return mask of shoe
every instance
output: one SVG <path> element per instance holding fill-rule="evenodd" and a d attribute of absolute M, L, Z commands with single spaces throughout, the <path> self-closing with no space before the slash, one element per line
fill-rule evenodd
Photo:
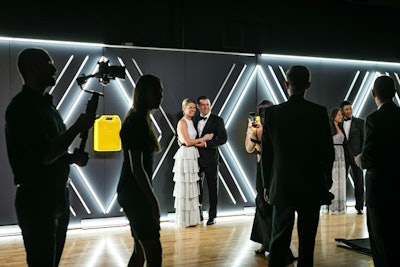
<path fill-rule="evenodd" d="M 256 251 L 255 249 L 255 254 L 260 254 L 258 255 L 262 254 L 260 255 L 265 255 L 265 250 L 257 249 Z"/>
<path fill-rule="evenodd" d="M 363 212 L 361 209 L 360 209 L 357 209 L 357 214 L 361 214 L 362 216 Z"/>
<path fill-rule="evenodd" d="M 208 225 L 212 225 L 216 223 L 215 218 L 209 218 L 206 224 Z"/>

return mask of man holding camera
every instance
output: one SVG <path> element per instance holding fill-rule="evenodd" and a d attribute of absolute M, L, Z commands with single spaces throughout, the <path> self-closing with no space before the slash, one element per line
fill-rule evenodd
<path fill-rule="evenodd" d="M 21 229 L 25 247 L 27 263 L 31 267 L 54 267 L 59 265 L 60 260 L 64 246 L 69 219 L 69 164 L 84 166 L 88 163 L 88 153 L 76 148 L 73 153 L 68 153 L 68 147 L 81 132 L 89 129 L 94 125 L 95 114 L 81 114 L 73 125 L 67 129 L 59 113 L 53 104 L 51 95 L 44 92 L 47 88 L 55 85 L 55 79 L 56 69 L 50 56 L 47 51 L 37 48 L 29 48 L 22 51 L 18 56 L 18 69 L 23 81 L 22 91 L 17 94 L 8 105 L 5 117 L 5 129 L 8 157 L 14 176 L 14 182 L 17 187 L 15 205 L 18 223 Z"/>

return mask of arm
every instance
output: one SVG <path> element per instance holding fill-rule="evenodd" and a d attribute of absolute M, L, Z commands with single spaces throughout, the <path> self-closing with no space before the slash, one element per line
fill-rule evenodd
<path fill-rule="evenodd" d="M 144 168 L 143 161 L 143 155 L 141 151 L 137 150 L 130 150 L 129 148 L 128 152 L 129 156 L 129 160 L 132 173 L 133 173 L 137 183 L 151 205 L 152 207 L 152 213 L 155 219 L 159 221 L 160 215 L 159 203 L 155 194 L 152 186 L 150 182 L 151 177 L 148 177 L 148 175 Z"/>
<path fill-rule="evenodd" d="M 207 134 L 200 138 L 194 139 L 189 138 L 188 127 L 186 120 L 182 119 L 178 121 L 177 130 L 180 135 L 181 135 L 184 140 L 186 146 L 192 146 L 197 145 L 203 143 L 208 140 L 210 140 L 213 136 L 213 134 Z"/>
<path fill-rule="evenodd" d="M 216 148 L 221 145 L 225 144 L 227 141 L 227 135 L 223 119 L 220 117 L 214 115 L 214 116 L 216 120 L 216 126 L 213 139 L 206 141 L 204 146 L 200 146 L 196 145 L 196 146 L 201 147 Z"/>
<path fill-rule="evenodd" d="M 266 202 L 269 202 L 269 192 L 272 176 L 273 154 L 273 145 L 270 134 L 268 134 L 269 130 L 270 124 L 269 122 L 272 116 L 271 114 L 267 114 L 267 111 L 265 111 L 265 118 L 263 126 L 262 139 L 262 143 L 263 151 L 261 155 L 261 169 L 264 187 L 264 198 Z"/>
<path fill-rule="evenodd" d="M 249 118 L 248 120 L 248 124 L 247 131 L 245 139 L 245 147 L 247 152 L 250 153 L 254 152 L 255 149 L 259 151 L 261 151 L 261 145 L 260 147 L 261 140 L 262 126 L 260 122 L 256 122 L 253 124 Z"/>
<path fill-rule="evenodd" d="M 80 134 L 82 131 L 90 129 L 93 126 L 96 114 L 81 114 L 77 120 L 69 129 L 59 136 L 51 140 L 49 148 L 47 153 L 43 161 L 44 165 L 50 165 L 60 157 L 66 153 L 67 153 L 68 148 L 74 140 L 78 134 Z M 75 163 L 73 159 L 70 163 Z"/>

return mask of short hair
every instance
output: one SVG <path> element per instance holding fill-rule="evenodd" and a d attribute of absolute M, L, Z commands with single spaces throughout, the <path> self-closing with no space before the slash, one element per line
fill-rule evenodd
<path fill-rule="evenodd" d="M 204 96 L 199 96 L 197 99 L 197 104 L 200 104 L 200 101 L 203 100 L 209 100 L 209 98 L 208 97 L 203 95 Z"/>
<path fill-rule="evenodd" d="M 290 67 L 286 73 L 286 77 L 287 81 L 292 88 L 293 88 L 295 92 L 306 91 L 304 90 L 308 87 L 307 86 L 311 81 L 311 76 L 309 71 L 307 67 L 300 65 L 297 65 Z"/>
<path fill-rule="evenodd" d="M 375 94 L 375 96 L 379 98 L 381 100 L 388 100 L 394 97 L 396 91 L 394 81 L 390 76 L 382 75 L 384 76 L 381 76 L 377 77 L 374 83 L 373 90 Z"/>
<path fill-rule="evenodd" d="M 346 100 L 344 101 L 342 101 L 339 106 L 341 107 L 339 108 L 343 110 L 344 106 L 348 105 L 352 105 L 352 103 L 350 101 Z"/>

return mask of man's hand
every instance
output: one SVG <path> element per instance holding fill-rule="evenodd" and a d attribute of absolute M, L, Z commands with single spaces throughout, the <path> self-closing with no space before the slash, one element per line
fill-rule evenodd
<path fill-rule="evenodd" d="M 269 197 L 268 192 L 269 194 L 268 190 L 269 191 L 267 188 L 264 188 L 264 198 L 265 202 L 270 203 L 269 201 Z"/>
<path fill-rule="evenodd" d="M 76 148 L 75 147 L 74 152 L 71 156 L 71 162 L 69 163 L 73 163 L 77 165 L 82 167 L 87 165 L 87 163 L 89 159 L 89 154 L 86 152 L 78 148 Z"/>
<path fill-rule="evenodd" d="M 361 153 L 359 154 L 354 157 L 354 160 L 357 166 L 361 169 L 362 169 L 361 162 Z"/>

